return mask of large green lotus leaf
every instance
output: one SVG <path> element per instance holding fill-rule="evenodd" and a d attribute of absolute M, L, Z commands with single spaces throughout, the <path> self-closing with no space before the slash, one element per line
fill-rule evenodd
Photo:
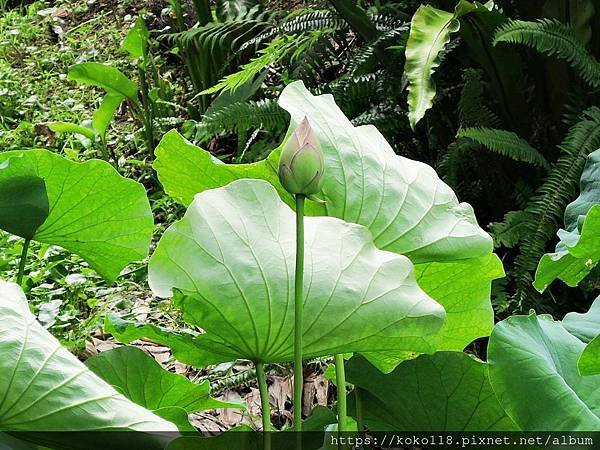
<path fill-rule="evenodd" d="M 68 79 L 84 84 L 99 87 L 103 89 L 109 94 L 124 96 L 137 103 L 137 87 L 135 83 L 129 79 L 117 68 L 99 63 L 89 62 L 73 65 L 69 70 L 68 75 Z"/>
<path fill-rule="evenodd" d="M 594 301 L 586 313 L 579 313 L 573 312 L 566 314 L 562 321 L 563 326 L 572 334 L 584 342 L 589 342 L 600 334 L 600 295 Z"/>
<path fill-rule="evenodd" d="M 430 5 L 421 5 L 412 18 L 409 36 L 406 46 L 405 54 L 406 60 L 404 69 L 408 82 L 408 91 L 409 121 L 412 128 L 424 117 L 426 111 L 432 106 L 436 91 L 435 83 L 432 76 L 435 70 L 441 63 L 441 53 L 450 41 L 451 34 L 457 32 L 460 27 L 459 17 L 484 7 L 477 3 L 471 3 L 464 0 L 460 0 L 453 13 L 437 9 Z"/>
<path fill-rule="evenodd" d="M 175 426 L 127 399 L 88 369 L 36 321 L 20 288 L 16 284 L 0 281 L 0 371 L 3 375 L 0 382 L 0 430 L 14 432 L 127 430 L 132 431 L 177 431 Z M 108 448 L 107 443 L 103 442 L 98 448 Z"/>
<path fill-rule="evenodd" d="M 512 316 L 496 325 L 491 335 L 488 347 L 488 356 L 490 379 L 495 393 L 507 413 L 523 431 L 595 431 L 600 429 L 600 376 L 581 376 L 578 371 L 577 362 L 584 349 L 585 344 L 567 331 L 564 326 L 547 315 L 537 316 L 533 312 L 528 316 Z"/>
<path fill-rule="evenodd" d="M 391 373 L 385 375 L 362 358 L 354 357 L 346 365 L 347 380 L 359 388 L 359 392 L 364 424 L 372 431 L 508 431 L 517 429 L 516 425 L 505 413 L 495 395 L 489 382 L 487 364 L 461 352 L 440 352 L 433 355 L 423 355 L 413 360 L 403 362 Z"/>
<path fill-rule="evenodd" d="M 293 262 L 295 258 L 295 213 L 281 201 L 276 191 L 268 182 L 260 180 L 238 180 L 225 187 L 199 193 L 181 221 L 171 226 L 162 237 L 149 263 L 149 284 L 158 297 L 170 297 L 177 290 L 175 302 L 182 311 L 185 322 L 202 328 L 207 332 L 195 343 L 206 346 L 206 351 L 222 361 L 242 358 L 255 361 L 272 362 L 291 360 L 293 355 Z M 398 349 L 411 350 L 421 343 L 423 336 L 438 331 L 444 320 L 444 309 L 418 287 L 411 262 L 406 257 L 379 250 L 373 244 L 371 234 L 364 227 L 328 217 L 308 217 L 305 221 L 305 316 L 303 341 L 306 358 L 343 352 Z"/>
<path fill-rule="evenodd" d="M 600 374 L 600 295 L 592 304 L 587 313 L 568 313 L 564 318 L 562 322 L 563 326 L 572 334 L 587 344 L 579 359 L 578 364 L 579 372 L 583 375 L 596 375 Z"/>
<path fill-rule="evenodd" d="M 559 230 L 558 235 L 560 240 L 554 253 L 545 254 L 540 261 L 535 276 L 534 286 L 541 291 L 545 290 L 551 282 L 558 278 L 570 286 L 575 286 L 588 275 L 597 264 L 600 259 L 600 149 L 589 154 L 580 181 L 580 195 L 565 208 L 565 224 L 566 230 Z"/>
<path fill-rule="evenodd" d="M 189 423 L 187 415 L 196 412 L 219 408 L 243 408 L 245 404 L 236 402 L 223 402 L 210 397 L 210 384 L 208 380 L 198 384 L 181 375 L 169 372 L 161 367 L 159 363 L 140 349 L 135 347 L 125 346 L 101 353 L 87 360 L 86 364 L 94 373 L 117 389 L 121 393 L 130 400 L 152 411 L 157 415 L 176 423 L 181 431 L 194 430 L 193 426 Z M 182 424 L 171 420 L 172 408 L 180 408 L 184 411 Z"/>
<path fill-rule="evenodd" d="M 128 263 L 147 257 L 153 226 L 153 218 L 144 187 L 135 181 L 121 177 L 109 163 L 97 160 L 80 163 L 69 161 L 63 157 L 45 150 L 29 150 L 0 153 L 0 213 L 3 209 L 1 188 L 18 180 L 31 179 L 42 180 L 45 190 L 35 201 L 16 203 L 10 213 L 17 219 L 23 217 L 23 224 L 36 223 L 32 238 L 37 241 L 60 246 L 81 256 L 101 275 L 109 281 L 113 281 Z M 19 231 L 7 226 L 4 219 L 0 219 L 0 226 L 11 233 Z M 48 212 L 44 215 L 43 194 L 47 196 Z M 31 229 L 24 233 L 16 233 L 24 237 L 31 237 Z M 37 219 L 30 219 L 32 215 Z"/>
<path fill-rule="evenodd" d="M 591 208 L 600 203 L 600 148 L 587 156 L 586 163 L 580 181 L 580 195 L 565 208 L 565 226 L 569 231 L 576 228 L 581 218 L 587 215 Z"/>
<path fill-rule="evenodd" d="M 554 253 L 545 254 L 540 261 L 535 276 L 534 286 L 541 291 L 545 290 L 551 282 L 558 278 L 570 286 L 575 286 L 588 275 L 597 264 L 600 259 L 600 149 L 590 154 L 587 159 L 580 183 L 581 192 L 577 199 L 567 206 L 565 212 L 565 224 L 566 230 L 559 230 L 558 235 L 560 240 Z"/>

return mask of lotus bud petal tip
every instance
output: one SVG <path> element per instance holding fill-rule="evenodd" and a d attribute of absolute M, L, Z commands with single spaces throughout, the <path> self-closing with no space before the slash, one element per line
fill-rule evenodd
<path fill-rule="evenodd" d="M 309 122 L 307 117 L 304 117 L 285 144 L 281 153 L 278 172 L 280 182 L 285 189 L 292 194 L 310 196 L 319 192 L 323 186 L 324 160 L 323 153 L 317 138 Z"/>

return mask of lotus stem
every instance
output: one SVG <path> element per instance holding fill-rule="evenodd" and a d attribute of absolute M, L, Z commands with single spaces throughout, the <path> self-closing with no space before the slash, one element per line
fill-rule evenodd
<path fill-rule="evenodd" d="M 22 250 L 19 265 L 17 277 L 16 281 L 19 286 L 21 286 L 24 273 L 25 266 L 27 258 L 28 251 L 31 240 L 29 239 L 25 239 Z"/>
<path fill-rule="evenodd" d="M 263 435 L 263 450 L 271 450 L 271 436 L 270 432 L 272 431 L 269 395 L 266 379 L 266 375 L 264 365 L 263 363 L 258 362 L 255 364 L 261 402 L 262 415 Z"/>
<path fill-rule="evenodd" d="M 336 354 L 334 358 L 335 359 L 336 377 L 338 421 L 338 434 L 347 431 L 347 409 L 346 386 L 345 376 L 344 359 L 342 354 Z"/>
<path fill-rule="evenodd" d="M 303 373 L 302 341 L 303 325 L 303 283 L 304 261 L 304 206 L 305 196 L 301 194 L 295 195 L 296 205 L 296 254 L 295 277 L 295 294 L 294 311 L 295 315 L 294 344 L 294 429 L 297 433 L 297 444 L 301 450 L 302 411 Z"/>

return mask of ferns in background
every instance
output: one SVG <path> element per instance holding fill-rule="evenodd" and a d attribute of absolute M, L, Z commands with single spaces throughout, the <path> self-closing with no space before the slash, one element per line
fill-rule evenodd
<path fill-rule="evenodd" d="M 483 145 L 487 148 L 502 155 L 518 161 L 526 162 L 540 167 L 549 168 L 548 163 L 544 157 L 526 141 L 512 132 L 504 130 L 480 127 L 470 128 L 460 129 L 456 137 L 471 139 Z"/>
<path fill-rule="evenodd" d="M 463 76 L 464 83 L 458 105 L 460 122 L 462 127 L 476 127 L 476 126 L 497 128 L 500 124 L 500 119 L 489 107 L 486 103 L 484 96 L 484 88 L 481 71 L 469 68 L 464 71 Z"/>
<path fill-rule="evenodd" d="M 235 131 L 245 131 L 252 128 L 266 129 L 273 132 L 284 131 L 288 124 L 289 118 L 286 112 L 278 105 L 276 100 L 270 99 L 263 99 L 263 100 L 244 102 L 237 102 L 230 105 L 219 108 L 212 112 L 206 114 L 196 128 L 196 141 L 201 142 L 213 135 Z"/>
<path fill-rule="evenodd" d="M 539 259 L 545 251 L 548 242 L 554 235 L 561 221 L 565 206 L 576 196 L 580 177 L 588 154 L 600 147 L 600 107 L 591 107 L 582 114 L 578 123 L 571 128 L 560 147 L 561 156 L 553 166 L 549 176 L 536 192 L 523 211 L 508 213 L 502 225 L 496 224 L 493 230 L 500 236 L 505 246 L 513 246 L 520 243 L 519 253 L 515 260 L 515 268 L 512 274 L 516 285 L 516 299 L 520 305 L 535 296 L 532 286 L 532 272 L 537 266 Z"/>
<path fill-rule="evenodd" d="M 503 42 L 526 45 L 546 55 L 553 56 L 566 60 L 587 83 L 594 87 L 600 87 L 600 63 L 588 52 L 583 44 L 579 41 L 570 27 L 563 24 L 557 20 L 547 19 L 542 19 L 536 22 L 530 22 L 518 20 L 510 21 L 498 29 L 495 36 L 494 43 Z"/>

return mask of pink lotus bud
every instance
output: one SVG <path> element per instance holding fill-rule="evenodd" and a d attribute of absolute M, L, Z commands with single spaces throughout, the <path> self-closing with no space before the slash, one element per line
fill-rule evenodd
<path fill-rule="evenodd" d="M 315 134 L 306 116 L 292 134 L 285 144 L 280 156 L 279 169 L 279 178 L 281 183 L 286 190 L 293 194 L 300 194 L 308 196 L 318 193 L 321 189 L 323 184 L 324 160 L 323 154 Z"/>

